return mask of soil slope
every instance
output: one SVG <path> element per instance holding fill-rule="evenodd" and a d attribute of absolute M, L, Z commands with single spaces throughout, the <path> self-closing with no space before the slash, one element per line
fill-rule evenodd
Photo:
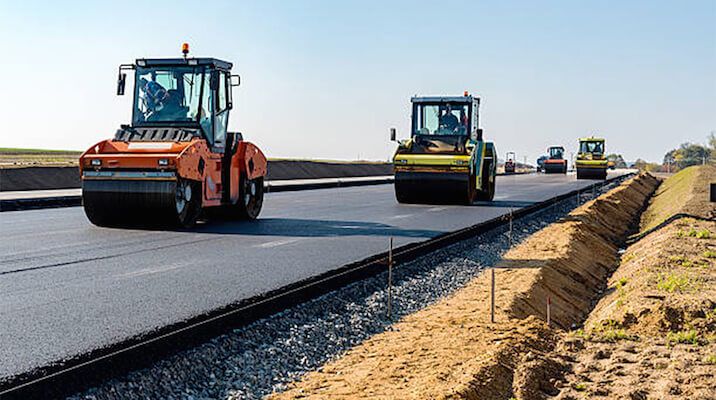
<path fill-rule="evenodd" d="M 619 267 L 610 279 L 606 293 L 586 320 L 584 329 L 567 334 L 552 358 L 563 362 L 567 375 L 556 384 L 563 387 L 557 398 L 562 399 L 716 399 L 716 222 L 683 217 L 671 222 L 652 232 L 630 247 L 623 253 Z M 713 217 L 716 208 L 708 200 L 707 183 L 716 181 L 716 167 L 698 167 L 685 170 L 667 179 L 657 192 L 643 218 L 641 226 L 646 229 L 656 226 L 674 214 L 687 213 L 703 217 Z"/>

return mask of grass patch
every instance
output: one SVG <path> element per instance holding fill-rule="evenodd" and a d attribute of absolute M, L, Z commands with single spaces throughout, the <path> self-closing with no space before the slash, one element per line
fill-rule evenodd
<path fill-rule="evenodd" d="M 707 229 L 701 229 L 703 230 L 699 230 L 696 234 L 696 238 L 699 239 L 709 239 L 711 236 L 711 232 Z"/>
<path fill-rule="evenodd" d="M 574 389 L 581 392 L 587 390 L 587 386 L 586 383 L 581 382 L 574 384 Z"/>
<path fill-rule="evenodd" d="M 683 274 L 670 273 L 670 274 L 663 273 L 659 273 L 657 279 L 657 288 L 661 290 L 666 291 L 670 293 L 677 292 L 682 292 L 690 288 L 691 284 L 691 280 L 687 275 Z"/>
<path fill-rule="evenodd" d="M 625 330 L 621 329 L 608 329 L 600 333 L 599 340 L 612 343 L 619 341 L 626 340 L 635 340 L 633 336 L 628 334 Z"/>
<path fill-rule="evenodd" d="M 707 229 L 703 228 L 705 229 L 698 230 L 691 228 L 688 232 L 684 233 L 682 233 L 681 237 L 685 236 L 694 237 L 698 239 L 707 239 L 711 238 L 711 232 Z M 677 231 L 677 235 L 678 237 L 678 233 Z"/>
<path fill-rule="evenodd" d="M 628 334 L 616 320 L 609 320 L 604 322 L 599 326 L 592 330 L 592 332 L 588 339 L 598 342 L 606 342 L 613 343 L 624 340 L 637 341 L 639 340 L 638 336 Z"/>
<path fill-rule="evenodd" d="M 654 196 L 649 207 L 642 217 L 641 231 L 645 231 L 658 225 L 673 215 L 679 212 L 684 206 L 689 197 L 688 195 L 695 184 L 698 173 L 699 166 L 693 166 L 684 169 L 663 181 Z"/>
<path fill-rule="evenodd" d="M 716 251 L 712 251 L 709 250 L 702 252 L 702 256 L 705 258 L 716 258 Z"/>
<path fill-rule="evenodd" d="M 707 356 L 703 360 L 705 364 L 712 365 L 716 365 L 716 354 L 712 354 Z"/>
<path fill-rule="evenodd" d="M 636 256 L 632 253 L 625 255 L 621 260 L 622 263 L 626 263 L 634 259 L 635 257 Z"/>
<path fill-rule="evenodd" d="M 83 152 L 79 151 L 67 150 L 59 150 L 37 149 L 15 148 L 0 148 L 0 155 L 21 155 L 25 154 L 40 155 L 48 154 L 49 155 L 79 155 Z"/>
<path fill-rule="evenodd" d="M 685 344 L 698 345 L 705 344 L 705 340 L 699 337 L 697 330 L 691 330 L 676 332 L 669 332 L 667 335 L 667 340 L 668 344 Z"/>

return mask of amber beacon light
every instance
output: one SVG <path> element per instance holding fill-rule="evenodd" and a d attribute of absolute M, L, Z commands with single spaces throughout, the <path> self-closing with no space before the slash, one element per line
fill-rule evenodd
<path fill-rule="evenodd" d="M 182 46 L 182 53 L 184 57 L 185 58 L 186 58 L 189 52 L 189 44 L 187 43 L 183 43 Z"/>

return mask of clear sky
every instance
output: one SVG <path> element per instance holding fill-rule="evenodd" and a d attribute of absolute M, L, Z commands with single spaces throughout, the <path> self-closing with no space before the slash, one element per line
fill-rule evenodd
<path fill-rule="evenodd" d="M 235 105 L 229 129 L 243 132 L 245 138 L 258 144 L 269 157 L 352 159 L 389 159 L 394 148 L 387 131 L 394 126 L 403 137 L 408 134 L 411 95 L 460 95 L 465 89 L 483 98 L 482 122 L 486 138 L 494 141 L 502 158 L 508 150 L 533 162 L 551 144 L 562 144 L 573 152 L 577 138 L 594 132 L 606 137 L 608 150 L 621 153 L 628 159 L 660 160 L 665 151 L 685 141 L 704 142 L 709 132 L 716 129 L 716 1 L 551 1 L 304 1 L 143 1 L 101 2 L 0 0 L 0 147 L 83 149 L 112 134 L 121 123 L 129 123 L 131 96 L 115 97 L 116 66 L 141 57 L 178 57 L 182 41 L 190 43 L 193 56 L 210 56 L 233 61 L 243 83 L 234 93 Z"/>

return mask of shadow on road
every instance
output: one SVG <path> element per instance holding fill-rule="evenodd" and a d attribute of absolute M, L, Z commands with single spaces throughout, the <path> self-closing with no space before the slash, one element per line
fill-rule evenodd
<path fill-rule="evenodd" d="M 328 237 L 351 236 L 386 236 L 421 238 L 430 238 L 445 232 L 440 231 L 416 229 L 405 229 L 381 223 L 350 221 L 279 218 L 264 218 L 254 221 L 213 221 L 196 227 L 193 231 L 200 233 L 231 234 L 245 235 L 301 237 Z"/>
<path fill-rule="evenodd" d="M 497 200 L 489 202 L 483 201 L 474 202 L 473 206 L 487 207 L 508 208 L 521 208 L 530 206 L 536 203 L 531 201 L 506 201 Z"/>

